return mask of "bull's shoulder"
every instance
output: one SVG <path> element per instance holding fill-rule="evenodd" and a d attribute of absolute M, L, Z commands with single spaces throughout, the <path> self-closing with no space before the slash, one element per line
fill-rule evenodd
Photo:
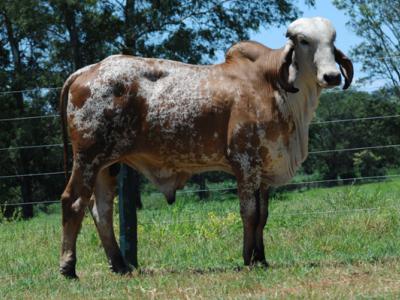
<path fill-rule="evenodd" d="M 264 88 L 260 93 L 250 88 L 245 91 L 241 91 L 239 101 L 235 101 L 232 107 L 230 123 L 230 135 L 234 135 L 242 127 L 249 131 L 250 129 L 256 131 L 267 139 L 276 140 L 276 137 L 280 135 L 284 136 L 284 138 L 288 138 L 288 134 L 292 134 L 294 125 L 293 121 L 293 117 L 289 111 L 285 108 L 286 97 L 278 92 L 268 90 L 268 88 Z"/>

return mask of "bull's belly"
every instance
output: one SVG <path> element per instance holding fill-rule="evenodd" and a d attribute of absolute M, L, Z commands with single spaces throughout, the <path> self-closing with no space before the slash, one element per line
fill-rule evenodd
<path fill-rule="evenodd" d="M 155 148 L 155 151 L 138 153 L 133 153 L 126 156 L 122 159 L 144 173 L 148 172 L 145 170 L 151 170 L 156 175 L 160 173 L 158 177 L 168 177 L 168 174 L 183 172 L 190 174 L 192 174 L 209 171 L 222 171 L 231 172 L 230 166 L 225 156 L 221 153 L 215 153 L 210 155 L 206 155 L 203 153 L 190 152 L 184 153 L 177 153 L 173 150 L 166 152 L 162 152 Z"/>
<path fill-rule="evenodd" d="M 151 153 L 133 153 L 124 157 L 121 161 L 136 169 L 140 172 L 150 181 L 168 198 L 174 196 L 176 190 L 183 188 L 188 179 L 194 174 L 209 171 L 223 171 L 228 173 L 232 173 L 230 166 L 222 153 L 215 153 L 212 155 L 206 155 L 194 152 L 191 153 L 185 152 L 179 154 L 172 150 L 160 153 L 159 151 Z"/>

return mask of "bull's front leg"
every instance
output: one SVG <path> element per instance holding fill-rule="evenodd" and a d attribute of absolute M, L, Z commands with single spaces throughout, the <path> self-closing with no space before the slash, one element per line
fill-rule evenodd
<path fill-rule="evenodd" d="M 243 224 L 243 257 L 245 265 L 253 265 L 259 263 L 268 268 L 268 264 L 265 258 L 264 244 L 263 239 L 263 231 L 267 221 L 268 215 L 268 201 L 269 199 L 267 186 L 260 186 L 256 183 L 252 182 L 247 182 L 238 181 L 238 191 L 240 202 L 240 212 Z"/>
<path fill-rule="evenodd" d="M 257 203 L 258 217 L 258 223 L 256 227 L 255 234 L 255 250 L 252 259 L 252 263 L 260 263 L 266 267 L 268 267 L 268 264 L 265 258 L 263 235 L 264 228 L 266 224 L 268 216 L 268 212 L 269 196 L 268 186 L 264 185 L 261 185 L 260 190 L 256 191 L 255 195 Z"/>
<path fill-rule="evenodd" d="M 254 261 L 253 257 L 256 252 L 256 246 L 259 246 L 256 240 L 257 227 L 259 223 L 259 200 L 257 196 L 256 198 L 255 192 L 259 189 L 253 183 L 243 182 L 238 182 L 238 191 L 240 203 L 240 212 L 243 224 L 243 257 L 245 266 L 251 265 Z"/>
<path fill-rule="evenodd" d="M 244 122 L 235 125 L 231 125 L 232 130 L 232 134 L 228 143 L 228 159 L 237 180 L 238 186 L 238 192 L 240 203 L 240 212 L 243 224 L 243 257 L 245 265 L 250 265 L 256 262 L 265 262 L 264 248 L 262 236 L 264 227 L 266 220 L 266 207 L 265 202 L 260 200 L 260 195 L 262 168 L 262 154 L 257 152 L 259 139 L 258 132 L 258 128 L 254 123 L 249 121 L 248 123 Z M 244 111 L 236 112 L 240 114 Z"/>

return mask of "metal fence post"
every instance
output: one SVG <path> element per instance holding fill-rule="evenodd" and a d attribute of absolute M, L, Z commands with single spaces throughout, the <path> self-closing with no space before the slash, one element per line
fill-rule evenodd
<path fill-rule="evenodd" d="M 126 262 L 138 268 L 137 253 L 137 216 L 134 191 L 134 170 L 122 163 L 119 175 L 119 210 L 120 232 L 120 246 L 121 252 Z"/>

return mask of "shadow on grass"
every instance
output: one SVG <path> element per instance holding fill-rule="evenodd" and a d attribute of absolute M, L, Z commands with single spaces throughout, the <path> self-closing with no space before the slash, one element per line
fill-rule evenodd
<path fill-rule="evenodd" d="M 365 259 L 355 258 L 351 258 L 345 261 L 296 261 L 289 263 L 272 263 L 267 268 L 261 265 L 257 265 L 249 267 L 241 265 L 224 267 L 223 266 L 204 268 L 185 268 L 181 269 L 169 268 L 160 269 L 146 268 L 140 268 L 136 270 L 137 274 L 147 276 L 154 276 L 172 274 L 196 274 L 200 275 L 209 274 L 213 274 L 229 272 L 238 272 L 256 270 L 263 270 L 265 271 L 277 269 L 306 268 L 310 269 L 315 268 L 337 267 L 344 266 L 358 266 L 364 264 L 383 264 L 387 263 L 400 262 L 400 256 L 392 256 L 390 257 L 372 257 Z"/>
<path fill-rule="evenodd" d="M 144 268 L 139 268 L 138 273 L 141 275 L 149 276 L 153 276 L 171 274 L 180 274 L 184 273 L 195 274 L 204 275 L 202 274 L 220 273 L 224 273 L 228 271 L 239 272 L 246 268 L 246 267 L 242 266 L 238 266 L 224 267 L 220 266 L 222 267 L 199 268 L 185 268 L 181 269 L 167 268 L 162 269 Z M 251 269 L 249 268 L 247 266 L 247 269 Z"/>

